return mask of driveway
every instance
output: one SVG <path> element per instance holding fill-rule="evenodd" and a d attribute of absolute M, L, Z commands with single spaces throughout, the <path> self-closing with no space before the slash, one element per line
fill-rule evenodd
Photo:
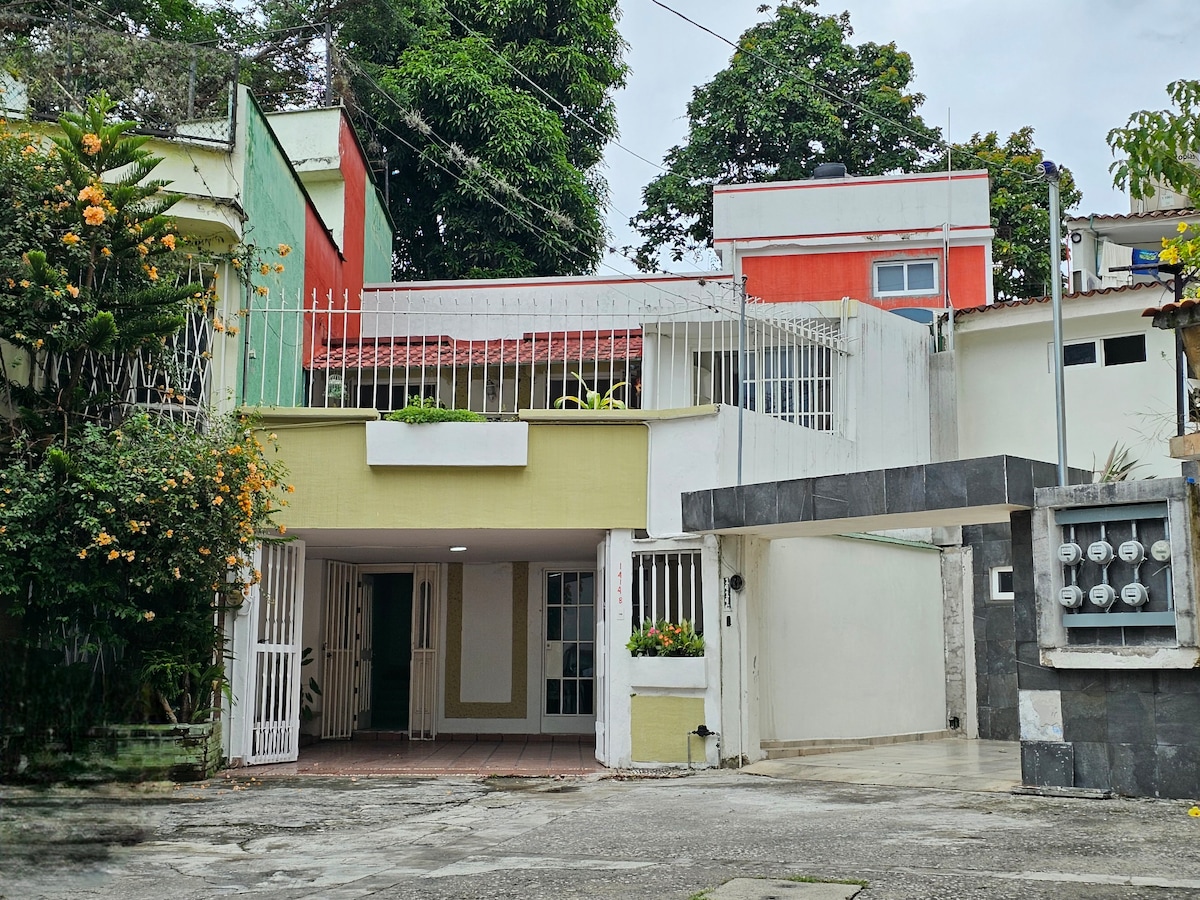
<path fill-rule="evenodd" d="M 96 897 L 130 900 L 187 900 L 238 895 L 277 900 L 375 898 L 690 898 L 736 877 L 862 879 L 870 883 L 858 898 L 1190 898 L 1200 895 L 1200 819 L 1187 815 L 1190 804 L 1173 801 L 1090 800 L 769 778 L 725 770 L 667 778 L 584 777 L 559 779 L 342 777 L 270 778 L 228 777 L 197 785 L 0 791 L 0 895 L 7 899 Z"/>

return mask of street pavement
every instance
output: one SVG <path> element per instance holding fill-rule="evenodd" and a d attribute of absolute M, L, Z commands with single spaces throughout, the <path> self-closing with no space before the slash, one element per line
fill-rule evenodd
<path fill-rule="evenodd" d="M 775 779 L 729 771 L 706 771 L 679 777 L 487 778 L 319 777 L 260 779 L 240 773 L 196 785 L 35 789 L 0 787 L 0 897 L 9 900 L 80 898 L 167 900 L 245 896 L 273 900 L 381 898 L 392 900 L 455 898 L 690 898 L 738 878 L 860 880 L 867 882 L 857 900 L 889 898 L 1144 898 L 1155 900 L 1200 897 L 1200 817 L 1189 816 L 1189 802 L 1153 800 L 1048 798 L 1013 794 Z"/>

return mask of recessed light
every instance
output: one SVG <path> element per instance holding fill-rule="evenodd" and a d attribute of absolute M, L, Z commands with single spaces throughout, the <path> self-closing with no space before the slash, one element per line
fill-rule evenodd
<path fill-rule="evenodd" d="M 449 548 L 450 552 L 463 552 L 467 550 L 467 546 L 452 546 Z"/>

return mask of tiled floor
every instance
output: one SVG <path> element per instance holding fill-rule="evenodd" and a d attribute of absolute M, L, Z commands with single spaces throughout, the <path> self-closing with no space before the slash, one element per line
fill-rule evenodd
<path fill-rule="evenodd" d="M 258 766 L 240 771 L 257 777 L 322 775 L 360 776 L 383 775 L 416 776 L 530 776 L 584 775 L 605 771 L 596 760 L 594 739 L 588 740 L 568 737 L 549 740 L 438 740 L 432 741 L 372 740 L 326 741 L 301 749 L 298 762 Z"/>
<path fill-rule="evenodd" d="M 1020 747 L 1017 742 L 954 739 L 900 743 L 827 754 L 762 761 L 745 768 L 744 772 L 790 780 L 825 781 L 874 785 L 891 785 L 968 791 L 1007 792 L 1021 782 Z"/>

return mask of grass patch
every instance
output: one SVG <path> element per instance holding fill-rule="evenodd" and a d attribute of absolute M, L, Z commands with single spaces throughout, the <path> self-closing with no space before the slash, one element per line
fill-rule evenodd
<path fill-rule="evenodd" d="M 804 875 L 795 875 L 791 876 L 787 876 L 785 880 L 802 883 L 819 883 L 836 884 L 855 885 L 865 888 L 869 886 L 869 881 L 860 879 L 834 879 L 830 878 Z"/>

